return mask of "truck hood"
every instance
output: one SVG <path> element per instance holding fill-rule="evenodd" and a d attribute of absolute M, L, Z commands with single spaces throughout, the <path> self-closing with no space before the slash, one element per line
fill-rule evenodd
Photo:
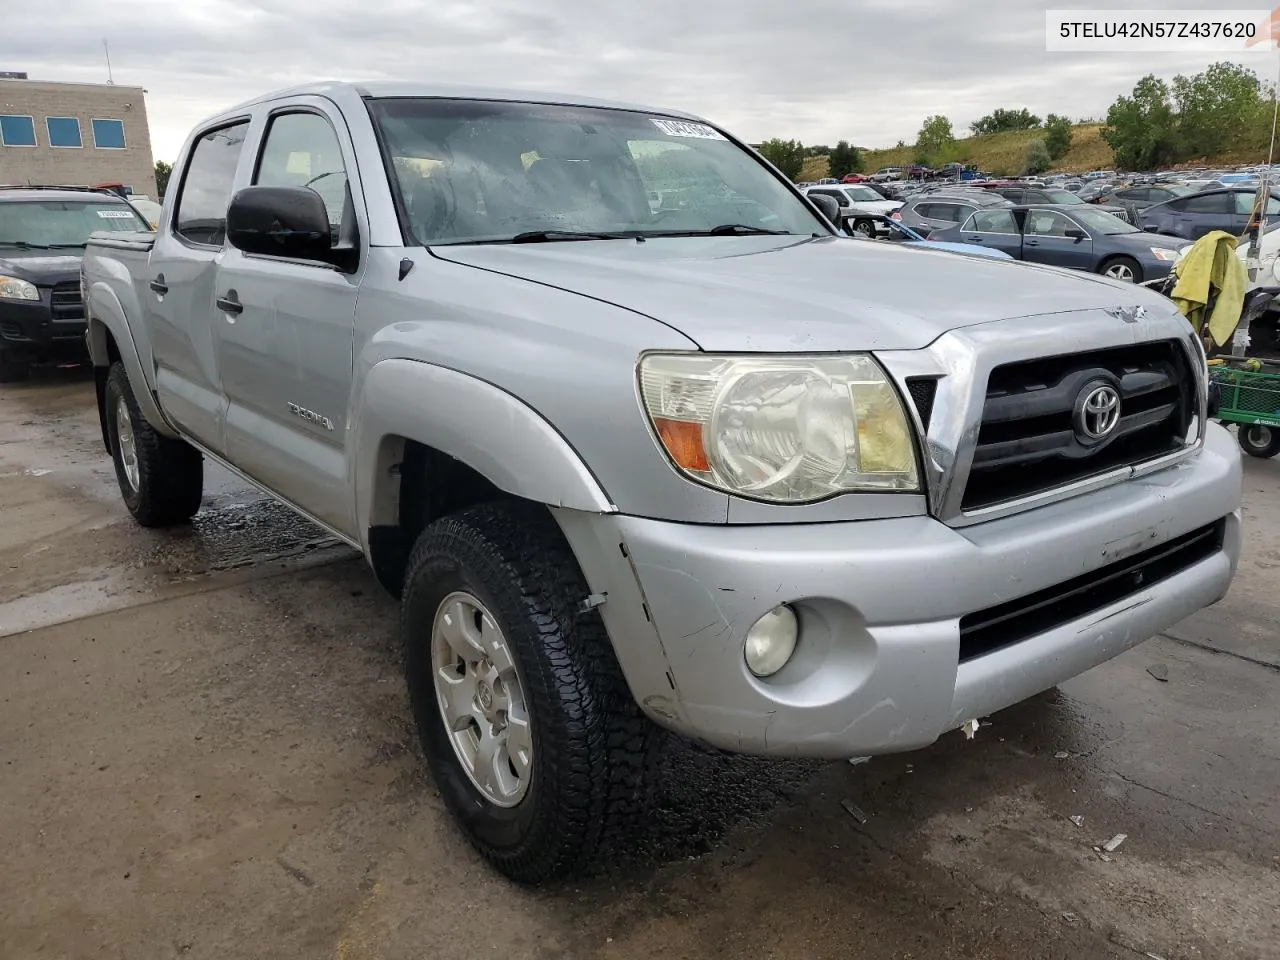
<path fill-rule="evenodd" d="M 840 238 L 797 240 L 792 236 L 565 242 L 534 245 L 456 245 L 431 247 L 437 258 L 577 293 L 642 314 L 676 329 L 708 351 L 812 352 L 922 348 L 948 330 L 1007 318 L 1140 304 L 1170 307 L 1167 300 L 1147 290 L 1090 275 L 922 249 L 901 250 L 889 245 Z"/>

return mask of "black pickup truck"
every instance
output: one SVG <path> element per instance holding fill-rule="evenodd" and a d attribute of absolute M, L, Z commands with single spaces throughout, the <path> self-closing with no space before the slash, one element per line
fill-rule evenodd
<path fill-rule="evenodd" d="M 82 253 L 90 234 L 99 231 L 125 231 L 150 230 L 149 223 L 125 200 L 111 191 L 53 187 L 0 188 L 0 383 L 25 379 L 32 362 L 66 358 L 88 358 L 85 342 L 85 315 L 79 280 Z"/>

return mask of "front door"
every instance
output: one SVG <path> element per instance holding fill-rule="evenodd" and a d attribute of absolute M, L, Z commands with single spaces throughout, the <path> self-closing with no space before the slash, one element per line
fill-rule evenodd
<path fill-rule="evenodd" d="M 260 484 L 287 495 L 289 500 L 336 530 L 354 537 L 354 505 L 347 474 L 346 449 L 356 299 L 365 257 L 351 274 L 324 263 L 245 254 L 231 247 L 217 270 L 217 324 L 220 359 L 228 405 L 225 424 L 228 458 Z M 257 185 L 306 187 L 320 194 L 328 211 L 334 243 L 360 244 L 362 213 L 357 204 L 361 192 L 348 186 L 348 171 L 355 169 L 342 121 L 322 99 L 308 98 L 273 113 L 268 119 L 252 182 Z"/>
<path fill-rule="evenodd" d="M 1024 222 L 1023 257 L 1025 261 L 1083 270 L 1093 270 L 1093 242 L 1081 226 L 1063 214 L 1056 211 L 1041 209 L 1032 209 L 1027 211 Z M 1083 237 L 1066 235 L 1071 231 L 1082 233 Z"/>
<path fill-rule="evenodd" d="M 223 255 L 226 215 L 249 122 L 245 120 L 209 131 L 195 139 L 181 178 L 169 228 L 160 231 L 150 258 L 143 293 L 149 318 L 156 389 L 162 410 L 188 435 L 214 452 L 223 452 L 222 423 L 225 405 L 220 373 L 214 312 L 216 265 Z"/>

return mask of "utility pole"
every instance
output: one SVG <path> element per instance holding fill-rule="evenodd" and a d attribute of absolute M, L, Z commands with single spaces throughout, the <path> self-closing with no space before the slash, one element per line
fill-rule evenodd
<path fill-rule="evenodd" d="M 109 51 L 109 47 L 107 39 L 103 38 L 102 42 L 106 59 L 108 74 L 107 83 L 112 86 L 114 82 L 113 79 L 112 70 Z"/>

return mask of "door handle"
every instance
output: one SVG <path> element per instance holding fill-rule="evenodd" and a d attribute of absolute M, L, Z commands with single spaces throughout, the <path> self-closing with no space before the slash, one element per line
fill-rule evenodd
<path fill-rule="evenodd" d="M 982 236 L 969 236 L 965 238 L 966 242 L 975 243 L 982 243 Z"/>
<path fill-rule="evenodd" d="M 164 281 L 164 276 L 161 274 L 149 282 L 149 286 L 152 291 L 160 295 L 167 294 L 169 289 L 167 285 Z"/>
<path fill-rule="evenodd" d="M 1039 246 L 1040 242 L 1036 240 L 1028 240 L 1024 242 L 1028 246 Z"/>
<path fill-rule="evenodd" d="M 215 305 L 221 310 L 226 313 L 233 316 L 241 314 L 244 308 L 242 303 L 236 299 L 234 291 L 230 291 L 228 296 L 216 298 Z"/>

